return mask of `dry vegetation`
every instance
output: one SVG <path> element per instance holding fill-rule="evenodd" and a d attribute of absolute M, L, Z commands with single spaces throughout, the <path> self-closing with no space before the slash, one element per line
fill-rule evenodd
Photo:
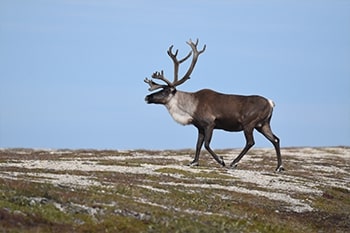
<path fill-rule="evenodd" d="M 286 170 L 282 173 L 274 173 L 276 160 L 273 149 L 253 149 L 244 157 L 235 171 L 220 167 L 206 152 L 201 155 L 200 166 L 193 168 L 187 166 L 195 152 L 189 150 L 175 151 L 152 151 L 140 150 L 130 151 L 0 149 L 0 231 L 5 232 L 280 232 L 350 232 L 350 147 L 334 147 L 332 148 L 283 148 L 282 153 Z M 222 150 L 217 153 L 223 155 L 226 162 L 232 161 L 240 150 Z"/>

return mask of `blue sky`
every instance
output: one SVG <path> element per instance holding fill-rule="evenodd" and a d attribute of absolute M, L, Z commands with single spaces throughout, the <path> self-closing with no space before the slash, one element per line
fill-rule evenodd
<path fill-rule="evenodd" d="M 200 57 L 191 79 L 177 89 L 194 92 L 205 87 L 227 93 L 263 95 L 274 100 L 276 104 L 271 124 L 274 132 L 281 138 L 281 147 L 300 146 L 327 146 L 350 145 L 350 1 L 344 0 L 277 1 L 231 0 L 207 1 L 191 0 L 181 1 L 85 0 L 35 1 L 1 0 L 0 5 L 0 147 L 126 149 L 163 149 L 194 148 L 198 131 L 192 126 L 182 126 L 174 122 L 164 107 L 159 105 L 147 105 L 144 100 L 148 87 L 142 80 L 161 68 L 170 80 L 173 73 L 172 62 L 165 52 L 172 43 L 179 51 L 179 56 L 184 56 L 190 50 L 184 41 L 200 38 L 200 46 L 206 43 L 207 49 Z M 242 148 L 245 142 L 243 134 L 215 131 L 212 142 L 212 148 Z M 256 147 L 273 147 L 261 135 L 255 133 Z M 179 73 L 187 68 L 185 63 Z"/>

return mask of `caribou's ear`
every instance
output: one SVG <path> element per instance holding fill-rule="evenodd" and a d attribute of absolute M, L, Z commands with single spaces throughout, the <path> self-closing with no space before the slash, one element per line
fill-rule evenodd
<path fill-rule="evenodd" d="M 176 88 L 175 87 L 171 87 L 170 90 L 173 95 L 177 92 Z"/>

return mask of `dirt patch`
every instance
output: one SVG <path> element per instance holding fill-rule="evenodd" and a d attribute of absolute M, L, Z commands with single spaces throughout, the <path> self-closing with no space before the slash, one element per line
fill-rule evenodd
<path fill-rule="evenodd" d="M 122 151 L 100 150 L 43 150 L 21 149 L 0 149 L 0 181 L 3 200 L 0 204 L 0 222 L 5 229 L 20 229 L 30 221 L 38 222 L 40 226 L 25 228 L 30 232 L 35 232 L 39 229 L 55 229 L 60 226 L 75 231 L 83 231 L 85 227 L 134 232 L 152 232 L 163 229 L 173 229 L 182 233 L 194 229 L 201 229 L 205 232 L 313 232 L 317 231 L 330 232 L 346 232 L 350 230 L 348 214 L 350 210 L 350 147 L 331 147 L 329 148 L 286 148 L 282 150 L 285 172 L 275 174 L 276 159 L 272 149 L 254 149 L 243 158 L 237 169 L 233 170 L 220 167 L 206 152 L 201 155 L 200 166 L 194 168 L 186 166 L 191 160 L 194 152 L 189 150 L 173 151 L 146 151 L 138 150 Z M 232 161 L 240 150 L 223 150 L 218 152 L 227 161 Z M 59 216 L 63 219 L 59 221 L 47 215 Z M 5 222 L 23 222 L 19 225 L 11 224 Z M 28 213 L 38 211 L 34 217 Z M 47 200 L 42 203 L 36 200 Z M 47 211 L 46 215 L 40 211 Z"/>

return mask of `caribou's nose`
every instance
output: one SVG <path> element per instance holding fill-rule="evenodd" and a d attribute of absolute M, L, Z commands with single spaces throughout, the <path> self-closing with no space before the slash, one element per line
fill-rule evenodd
<path fill-rule="evenodd" d="M 149 103 L 149 96 L 147 95 L 144 100 L 148 103 Z"/>

